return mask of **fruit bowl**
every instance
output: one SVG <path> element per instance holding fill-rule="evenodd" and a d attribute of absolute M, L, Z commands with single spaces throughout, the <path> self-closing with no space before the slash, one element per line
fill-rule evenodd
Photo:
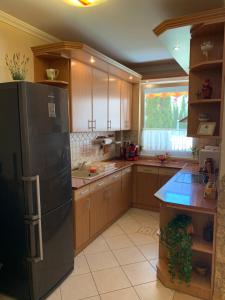
<path fill-rule="evenodd" d="M 163 154 L 159 155 L 156 155 L 156 157 L 161 163 L 165 162 L 168 158 L 169 157 L 168 154 Z"/>

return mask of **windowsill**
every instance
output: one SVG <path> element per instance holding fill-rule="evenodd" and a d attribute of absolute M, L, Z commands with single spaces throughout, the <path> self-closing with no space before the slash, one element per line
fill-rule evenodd
<path fill-rule="evenodd" d="M 181 155 L 183 156 L 173 155 L 169 155 L 170 160 L 171 159 L 178 160 L 186 160 L 190 162 L 198 163 L 198 159 L 193 157 L 192 155 L 190 156 L 185 156 Z M 156 158 L 156 154 L 142 152 L 140 153 L 140 157 L 141 157 L 145 159 L 147 158 L 152 159 Z M 165 155 L 165 152 L 164 153 Z"/>

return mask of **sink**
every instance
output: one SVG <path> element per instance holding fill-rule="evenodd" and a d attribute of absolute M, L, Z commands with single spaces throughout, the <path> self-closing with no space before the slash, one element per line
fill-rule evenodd
<path fill-rule="evenodd" d="M 90 173 L 89 170 L 83 169 L 85 170 L 73 170 L 72 172 L 72 176 L 80 179 L 91 179 L 99 175 L 100 175 L 100 174 L 96 172 L 97 173 Z"/>

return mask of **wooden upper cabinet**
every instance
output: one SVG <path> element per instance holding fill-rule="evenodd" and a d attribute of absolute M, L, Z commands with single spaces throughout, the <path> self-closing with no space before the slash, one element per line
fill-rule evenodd
<path fill-rule="evenodd" d="M 108 98 L 108 130 L 117 131 L 115 130 L 120 130 L 120 94 L 121 80 L 115 76 L 109 75 L 109 82 L 108 87 L 109 85 Z"/>
<path fill-rule="evenodd" d="M 92 68 L 89 66 L 79 62 L 73 59 L 71 62 L 71 108 L 70 106 L 71 112 L 71 132 L 79 132 L 92 131 Z"/>
<path fill-rule="evenodd" d="M 92 79 L 93 87 L 92 85 L 93 93 L 93 130 L 100 131 L 106 131 L 107 129 L 107 121 L 108 99 L 108 74 L 104 72 L 97 69 L 93 68 L 93 81 Z"/>
<path fill-rule="evenodd" d="M 123 130 L 127 130 L 131 129 L 131 119 L 132 101 L 132 84 L 129 83 L 125 81 L 121 81 L 121 129 Z"/>

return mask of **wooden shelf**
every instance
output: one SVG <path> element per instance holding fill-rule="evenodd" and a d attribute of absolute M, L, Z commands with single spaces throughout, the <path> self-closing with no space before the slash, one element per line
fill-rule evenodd
<path fill-rule="evenodd" d="M 221 59 L 217 60 L 204 61 L 199 63 L 192 66 L 190 66 L 190 71 L 197 71 L 211 69 L 215 68 L 220 67 L 222 68 L 223 60 Z"/>
<path fill-rule="evenodd" d="M 202 238 L 194 236 L 193 239 L 193 241 L 192 250 L 205 253 L 209 254 L 213 254 L 213 244 L 209 242 L 204 241 Z"/>
<path fill-rule="evenodd" d="M 179 279 L 172 280 L 170 275 L 168 271 L 168 267 L 167 260 L 165 259 L 160 258 L 157 265 L 157 276 L 166 287 L 177 290 L 181 292 L 186 293 L 193 296 L 202 298 L 203 299 L 210 300 L 212 292 L 210 275 L 205 277 L 198 274 L 194 271 L 193 270 L 191 281 L 189 285 L 185 283 L 180 283 Z"/>
<path fill-rule="evenodd" d="M 213 136 L 201 135 L 193 134 L 189 133 L 187 136 L 189 137 L 200 138 L 215 139 L 219 139 L 222 137 L 218 136 Z"/>
<path fill-rule="evenodd" d="M 213 104 L 218 103 L 218 104 L 222 102 L 222 100 L 220 99 L 199 99 L 190 101 L 189 102 L 190 105 L 195 105 L 207 103 L 208 104 Z"/>
<path fill-rule="evenodd" d="M 49 84 L 47 85 L 52 85 L 60 87 L 66 87 L 68 86 L 68 82 L 67 81 L 55 80 L 40 80 L 42 81 L 37 81 L 38 83 Z"/>

